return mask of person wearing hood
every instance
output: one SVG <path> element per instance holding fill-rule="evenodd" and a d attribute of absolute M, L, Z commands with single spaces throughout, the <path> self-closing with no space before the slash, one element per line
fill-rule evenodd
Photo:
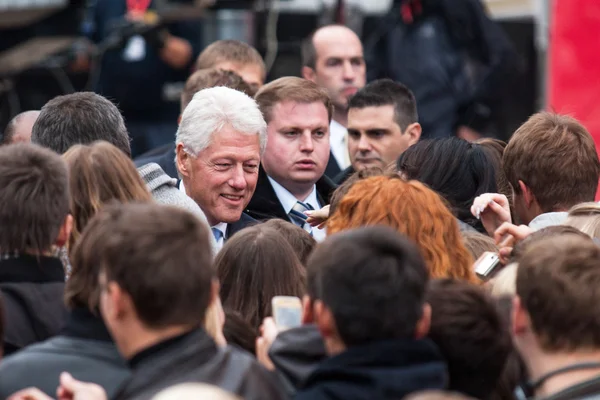
<path fill-rule="evenodd" d="M 311 301 L 305 298 L 305 307 L 309 307 L 316 325 L 323 339 L 328 357 L 319 364 L 302 383 L 295 400 L 362 399 L 399 399 L 413 392 L 428 389 L 443 389 L 446 385 L 446 367 L 442 357 L 434 344 L 426 338 L 430 325 L 431 309 L 424 299 L 428 276 L 426 265 L 417 248 L 406 239 L 390 228 L 379 226 L 347 231 L 333 236 L 325 241 L 312 255 L 308 263 L 307 291 Z"/>
<path fill-rule="evenodd" d="M 3 320 L 9 322 L 5 328 L 3 341 L 4 355 L 7 356 L 27 346 L 54 336 L 62 329 L 66 313 L 62 299 L 64 289 L 65 273 L 61 260 L 56 255 L 55 248 L 65 245 L 69 237 L 73 222 L 69 210 L 69 187 L 67 166 L 58 154 L 31 144 L 15 144 L 0 147 L 0 205 L 0 292 L 4 305 Z"/>

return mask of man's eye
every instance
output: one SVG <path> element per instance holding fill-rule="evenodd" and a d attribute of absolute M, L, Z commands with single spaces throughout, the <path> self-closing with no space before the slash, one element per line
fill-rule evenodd
<path fill-rule="evenodd" d="M 224 167 L 228 167 L 232 165 L 229 163 L 217 163 L 216 166 L 226 168 Z"/>
<path fill-rule="evenodd" d="M 314 135 L 318 137 L 323 137 L 325 136 L 325 132 L 321 131 L 316 131 Z"/>

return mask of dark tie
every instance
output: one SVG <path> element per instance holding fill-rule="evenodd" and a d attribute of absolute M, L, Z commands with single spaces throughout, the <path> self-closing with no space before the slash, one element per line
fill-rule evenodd
<path fill-rule="evenodd" d="M 299 226 L 312 235 L 312 228 L 306 221 L 308 217 L 304 213 L 305 211 L 314 210 L 314 208 L 308 204 L 303 203 L 298 200 L 290 212 L 289 215 L 292 220 L 295 224 Z"/>

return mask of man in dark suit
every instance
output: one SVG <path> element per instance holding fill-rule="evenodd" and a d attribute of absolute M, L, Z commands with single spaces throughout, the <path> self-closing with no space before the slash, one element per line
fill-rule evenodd
<path fill-rule="evenodd" d="M 268 124 L 267 132 L 268 138 L 256 191 L 247 208 L 247 213 L 257 219 L 281 218 L 292 222 L 308 231 L 318 240 L 325 239 L 325 231 L 310 227 L 306 222 L 306 211 L 319 209 L 327 204 L 335 186 L 324 174 L 330 156 L 329 128 L 333 106 L 327 92 L 311 81 L 295 77 L 284 77 L 265 85 L 257 94 L 255 98 Z"/>
<path fill-rule="evenodd" d="M 255 101 L 244 93 L 225 87 L 215 87 L 202 90 L 196 94 L 184 111 L 176 137 L 176 163 L 181 180 L 178 187 L 195 201 L 205 213 L 219 249 L 228 238 L 241 229 L 256 221 L 243 213 L 255 190 L 258 178 L 261 155 L 266 145 L 266 123 Z"/>

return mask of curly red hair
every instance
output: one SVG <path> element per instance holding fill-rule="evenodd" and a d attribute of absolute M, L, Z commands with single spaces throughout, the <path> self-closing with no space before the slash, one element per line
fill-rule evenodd
<path fill-rule="evenodd" d="M 456 278 L 476 283 L 480 282 L 473 272 L 473 259 L 463 243 L 456 219 L 446 206 L 440 196 L 418 181 L 404 181 L 396 176 L 377 176 L 358 181 L 343 198 L 327 223 L 328 234 L 369 225 L 386 225 L 394 228 L 414 241 L 418 246 L 427 264 L 432 278 Z"/>

